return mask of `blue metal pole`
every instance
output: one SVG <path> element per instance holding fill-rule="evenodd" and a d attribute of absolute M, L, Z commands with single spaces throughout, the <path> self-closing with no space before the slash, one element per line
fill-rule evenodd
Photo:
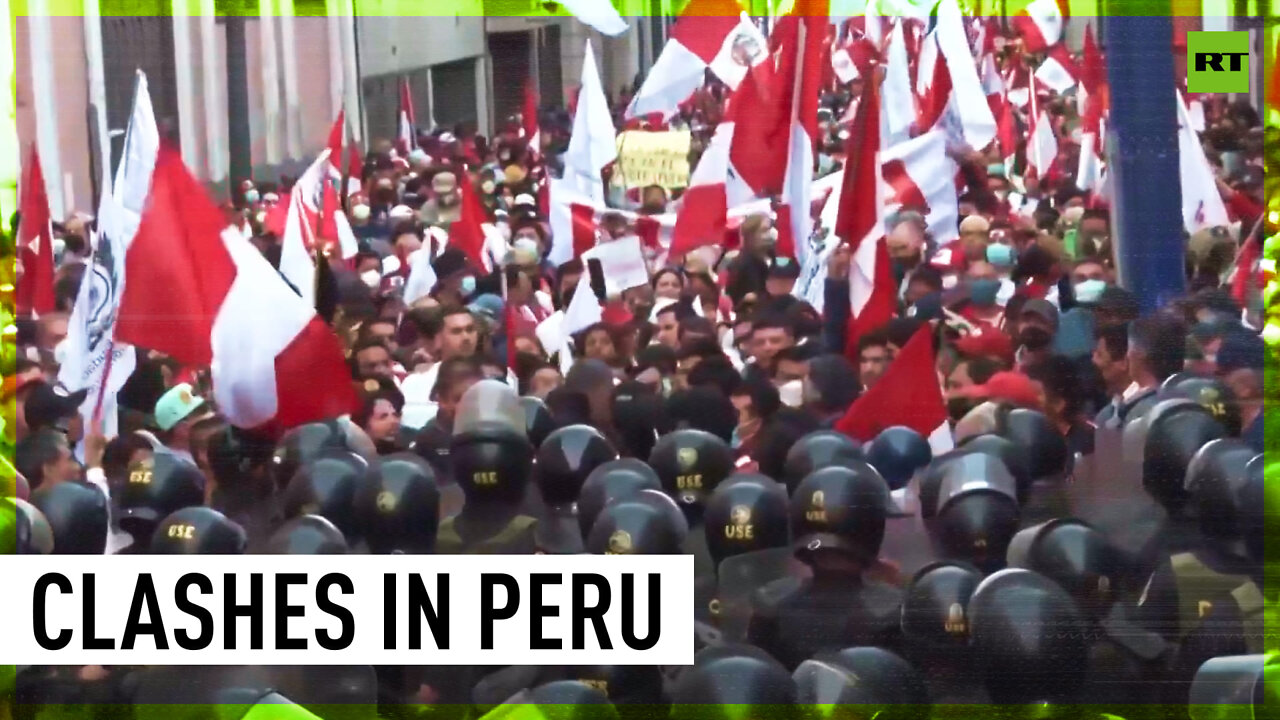
<path fill-rule="evenodd" d="M 1113 220 L 1114 246 L 1122 285 L 1136 294 L 1145 315 L 1186 290 L 1179 162 L 1170 0 L 1113 0 L 1106 5 L 1117 13 L 1107 18 L 1106 46 L 1111 98 L 1110 123 L 1108 129 L 1111 182 L 1114 189 Z"/>

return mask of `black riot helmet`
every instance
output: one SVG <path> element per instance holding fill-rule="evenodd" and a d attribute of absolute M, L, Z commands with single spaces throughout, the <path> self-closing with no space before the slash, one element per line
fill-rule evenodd
<path fill-rule="evenodd" d="M 434 551 L 439 520 L 440 492 L 433 469 L 425 460 L 413 453 L 401 452 L 386 457 L 373 466 L 356 496 L 357 513 L 370 551 L 376 554 L 385 554 L 397 551 L 409 554 L 427 554 Z"/>
<path fill-rule="evenodd" d="M 456 414 L 450 451 L 456 483 L 463 491 L 468 506 L 500 505 L 511 506 L 519 504 L 523 498 L 532 465 L 534 449 L 527 436 L 524 411 L 515 390 L 497 380 L 483 380 L 471 386 L 461 397 Z"/>
<path fill-rule="evenodd" d="M 53 554 L 73 554 L 102 555 L 106 548 L 109 520 L 107 498 L 98 488 L 76 482 L 64 482 L 40 487 L 31 495 L 31 502 L 46 518 L 53 535 Z"/>
<path fill-rule="evenodd" d="M 734 467 L 733 451 L 723 439 L 706 431 L 688 428 L 674 431 L 659 439 L 649 457 L 649 464 L 657 473 L 665 490 L 677 503 L 693 523 L 700 519 L 706 499 L 725 478 L 732 474 Z"/>
<path fill-rule="evenodd" d="M 121 514 L 119 521 L 120 528 L 141 541 L 149 536 L 160 520 L 179 509 L 204 504 L 205 477 L 194 463 L 170 452 L 158 451 L 129 466 L 125 482 L 116 495 Z"/>
<path fill-rule="evenodd" d="M 1096 617 L 1104 613 L 1117 598 L 1120 582 L 1128 574 L 1123 555 L 1099 532 L 1082 521 L 1071 519 L 1057 519 L 1019 531 L 1010 544 L 1007 553 L 1008 567 L 1029 569 L 1055 582 L 1073 596 L 1081 609 Z"/>
<path fill-rule="evenodd" d="M 605 694 L 623 717 L 651 717 L 648 711 L 663 701 L 664 678 L 660 668 L 655 666 L 611 665 L 571 666 L 545 669 L 545 675 L 581 682 Z M 633 710 L 630 705 L 637 706 Z"/>
<path fill-rule="evenodd" d="M 580 490 L 577 504 L 578 518 L 583 536 L 589 534 L 594 521 L 604 507 L 613 501 L 646 489 L 662 491 L 662 484 L 656 472 L 644 461 L 633 458 L 623 458 L 605 463 L 595 468 L 587 477 Z"/>
<path fill-rule="evenodd" d="M 1212 415 L 1199 404 L 1180 400 L 1161 401 L 1145 415 L 1146 432 L 1142 450 L 1143 463 L 1142 467 L 1143 485 L 1147 492 L 1173 514 L 1181 511 L 1189 498 L 1186 488 L 1187 469 L 1196 453 L 1205 445 L 1226 435 L 1225 429 Z"/>
<path fill-rule="evenodd" d="M 1251 554 L 1246 545 L 1249 505 L 1261 499 L 1253 496 L 1248 469 L 1258 455 L 1246 442 L 1233 438 L 1224 438 L 1208 442 L 1194 455 L 1187 469 L 1185 483 L 1198 517 L 1202 537 L 1218 552 L 1239 560 L 1247 560 Z"/>
<path fill-rule="evenodd" d="M 304 515 L 288 520 L 274 532 L 268 542 L 268 553 L 286 555 L 312 555 L 345 554 L 348 550 L 346 541 L 340 530 L 325 518 L 315 515 Z"/>
<path fill-rule="evenodd" d="M 1274 707 L 1280 696 L 1277 687 L 1280 683 L 1280 667 L 1268 654 L 1214 657 L 1202 664 L 1195 676 L 1190 689 L 1189 708 L 1190 720 L 1218 720 L 1222 718 L 1237 717 L 1261 718 L 1270 716 L 1263 708 L 1268 705 Z M 1240 710 L 1238 715 L 1230 714 Z"/>
<path fill-rule="evenodd" d="M 604 508 L 595 521 L 585 543 L 587 551 L 592 554 L 618 555 L 623 554 L 680 554 L 688 528 L 680 511 L 666 495 L 652 490 L 641 490 L 633 495 L 614 501 Z"/>
<path fill-rule="evenodd" d="M 1007 438 L 994 434 L 982 434 L 966 440 L 955 450 L 943 457 L 951 457 L 955 454 L 985 454 L 999 459 L 1016 482 L 1018 502 L 1023 502 L 1028 495 L 1035 479 L 1031 462 L 1024 450 Z"/>
<path fill-rule="evenodd" d="M 840 707 L 836 717 L 863 718 L 881 720 L 912 720 L 928 718 L 931 710 L 927 687 L 919 671 L 903 658 L 887 650 L 875 647 L 852 647 L 833 653 L 826 653 L 800 664 L 792 676 L 797 686 L 798 702 L 804 705 L 835 705 Z"/>
<path fill-rule="evenodd" d="M 286 519 L 306 514 L 320 515 L 331 521 L 344 535 L 350 543 L 359 537 L 359 525 L 355 509 L 355 499 L 368 471 L 368 463 L 362 458 L 346 450 L 325 450 L 299 468 L 284 492 L 282 507 Z"/>
<path fill-rule="evenodd" d="M 866 567 L 876 560 L 884 535 L 886 519 L 891 501 L 887 484 L 874 468 L 862 461 L 853 461 L 842 465 L 819 469 L 801 481 L 791 497 L 791 518 L 796 550 L 803 558 L 820 551 L 831 550 L 842 552 Z"/>
<path fill-rule="evenodd" d="M 336 419 L 321 422 L 307 423 L 291 429 L 284 434 L 277 444 L 272 460 L 271 474 L 277 488 L 284 489 L 302 465 L 327 450 L 344 450 L 348 448 L 345 432 Z"/>
<path fill-rule="evenodd" d="M 950 659 L 967 656 L 969 643 L 969 604 L 973 593 L 983 578 L 982 572 L 970 565 L 952 561 L 943 561 L 930 564 L 919 570 L 908 584 L 903 601 L 901 620 L 901 629 L 913 655 Z"/>
<path fill-rule="evenodd" d="M 186 554 L 190 555 L 243 554 L 247 546 L 247 534 L 243 528 L 217 511 L 206 507 L 188 507 L 173 513 L 160 522 L 150 539 L 150 554 Z"/>
<path fill-rule="evenodd" d="M 1274 511 L 1268 508 L 1268 502 L 1274 503 L 1274 498 L 1280 487 L 1272 486 L 1269 491 L 1266 479 L 1266 455 L 1258 454 L 1249 464 L 1246 469 L 1245 485 L 1240 494 L 1245 500 L 1242 504 L 1244 510 L 1240 521 L 1241 531 L 1250 560 L 1256 565 L 1262 565 L 1265 556 L 1266 540 L 1265 528 L 1269 515 L 1274 522 Z"/>
<path fill-rule="evenodd" d="M 762 475 L 732 476 L 715 489 L 708 501 L 704 516 L 704 530 L 708 549 L 712 559 L 717 565 L 726 558 L 747 552 L 787 546 L 789 542 L 788 511 L 788 498 L 784 486 Z"/>
<path fill-rule="evenodd" d="M 1177 373 L 1164 380 L 1158 394 L 1159 399 L 1181 398 L 1193 401 L 1208 411 L 1213 418 L 1223 425 L 1229 435 L 1234 437 L 1240 435 L 1242 428 L 1242 421 L 1240 405 L 1233 392 L 1223 381 L 1217 378 L 1200 376 L 1189 373 Z"/>
<path fill-rule="evenodd" d="M 541 715 L 548 720 L 618 720 L 618 711 L 604 692 L 584 682 L 576 680 L 558 680 L 535 687 L 530 691 L 527 701 L 537 707 Z"/>
<path fill-rule="evenodd" d="M 1023 408 L 1015 408 L 1002 418 L 1000 435 L 1014 444 L 1027 460 L 1031 478 L 1035 480 L 1061 475 L 1068 466 L 1069 456 L 1064 436 L 1054 428 L 1050 420 L 1042 412 Z"/>
<path fill-rule="evenodd" d="M 591 426 L 578 424 L 560 428 L 549 434 L 537 449 L 535 473 L 543 499 L 548 505 L 568 505 L 576 500 L 586 479 L 597 467 L 618 458 L 617 452 L 603 434 Z"/>
<path fill-rule="evenodd" d="M 781 480 L 786 484 L 788 491 L 793 493 L 800 482 L 816 470 L 832 466 L 842 466 L 864 459 L 863 450 L 858 442 L 844 434 L 833 430 L 818 430 L 805 435 L 795 442 L 787 453 Z"/>
<path fill-rule="evenodd" d="M 894 426 L 884 430 L 863 448 L 867 462 L 877 469 L 885 479 L 892 491 L 906 486 L 915 473 L 920 469 L 928 465 L 932 458 L 932 451 L 926 438 L 914 430 L 903 426 Z"/>
<path fill-rule="evenodd" d="M 628 381 L 620 384 L 614 388 L 612 398 L 612 411 L 613 425 L 620 443 L 619 450 L 628 457 L 647 459 L 659 437 L 673 429 L 667 414 L 665 398 L 651 387 L 639 382 Z"/>
<path fill-rule="evenodd" d="M 921 513 L 938 558 L 968 562 L 986 573 L 1004 567 L 1007 546 L 1019 527 L 1019 510 L 1017 500 L 1017 483 L 1000 458 L 990 454 L 962 450 L 939 458 L 923 475 L 920 487 Z"/>
<path fill-rule="evenodd" d="M 1023 569 L 1008 569 L 996 573 L 985 579 L 974 591 L 969 607 L 971 643 L 983 672 L 992 702 L 1012 704 L 1072 702 L 1085 680 L 1088 657 L 1087 622 L 1065 590 L 1044 576 Z"/>
<path fill-rule="evenodd" d="M 42 512 L 25 499 L 14 497 L 12 498 L 0 498 L 0 555 L 11 554 L 50 554 L 54 547 L 53 530 Z"/>
<path fill-rule="evenodd" d="M 519 401 L 525 415 L 525 424 L 526 434 L 531 444 L 537 447 L 541 445 L 543 440 L 555 430 L 557 425 L 550 411 L 542 400 L 533 396 L 520 396 Z"/>
<path fill-rule="evenodd" d="M 794 705 L 797 698 L 795 683 L 789 673 L 777 663 L 743 655 L 734 655 L 696 664 L 678 677 L 672 691 L 671 720 L 716 720 L 757 716 L 764 712 L 770 717 L 786 718 L 795 717 Z"/>

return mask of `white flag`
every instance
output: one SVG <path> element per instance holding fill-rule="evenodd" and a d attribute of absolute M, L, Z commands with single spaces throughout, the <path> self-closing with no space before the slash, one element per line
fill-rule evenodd
<path fill-rule="evenodd" d="M 115 396 L 136 368 L 136 356 L 132 346 L 114 342 L 114 332 L 120 299 L 125 285 L 125 256 L 136 232 L 149 190 L 159 146 L 159 136 L 145 75 L 139 71 L 136 81 L 134 103 L 125 139 L 123 155 L 112 183 L 108 169 L 104 168 L 96 238 L 70 319 L 63 360 L 57 377 L 60 383 L 72 390 L 90 389 L 80 413 L 89 427 L 96 409 L 101 413 L 104 434 L 109 438 L 116 434 Z"/>
<path fill-rule="evenodd" d="M 581 82 L 570 141 L 564 157 L 564 179 L 572 184 L 575 189 L 591 198 L 598 203 L 604 203 L 604 189 L 600 174 L 603 168 L 617 158 L 616 133 L 606 96 L 602 87 L 593 50 L 588 39 L 583 64 Z"/>

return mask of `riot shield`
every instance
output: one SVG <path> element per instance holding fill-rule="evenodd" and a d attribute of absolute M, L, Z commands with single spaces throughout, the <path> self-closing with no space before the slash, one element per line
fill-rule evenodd
<path fill-rule="evenodd" d="M 789 578 L 799 582 L 811 577 L 810 569 L 794 557 L 793 550 L 789 547 L 766 549 L 742 554 L 727 558 L 720 563 L 717 576 L 716 597 L 712 600 L 711 609 L 725 642 L 740 642 L 745 641 L 753 609 L 753 593 L 774 581 Z"/>
<path fill-rule="evenodd" d="M 459 435 L 498 431 L 527 439 L 525 414 L 518 395 L 512 387 L 495 380 L 484 380 L 475 384 L 461 396 L 457 409 L 453 433 L 455 437 Z"/>
<path fill-rule="evenodd" d="M 912 577 L 917 571 L 936 559 L 927 530 L 919 513 L 907 511 L 902 504 L 892 509 L 886 519 L 884 536 L 879 555 L 881 560 L 891 563 L 898 568 L 902 577 Z"/>
<path fill-rule="evenodd" d="M 859 679 L 846 668 L 820 660 L 812 659 L 805 661 L 798 666 L 792 676 L 797 688 L 797 703 L 809 706 L 837 704 L 847 688 Z"/>
<path fill-rule="evenodd" d="M 439 518 L 442 522 L 446 518 L 455 516 L 460 513 L 465 504 L 465 495 L 461 487 L 455 483 L 451 482 L 440 487 L 440 508 Z"/>
<path fill-rule="evenodd" d="M 1263 693 L 1259 690 L 1264 681 L 1266 655 L 1258 655 L 1218 657 L 1208 660 L 1198 669 L 1190 691 L 1190 717 L 1194 720 L 1203 720 L 1227 718 L 1254 718 L 1256 706 L 1260 706 Z"/>
<path fill-rule="evenodd" d="M 1131 444 L 1145 442 L 1145 419 L 1139 419 L 1124 429 L 1100 427 L 1095 432 L 1095 452 L 1082 469 L 1076 473 L 1069 494 L 1070 513 L 1100 531 L 1114 546 L 1135 559 L 1140 556 L 1161 530 L 1168 518 L 1166 511 L 1142 488 L 1142 449 L 1140 443 L 1135 450 Z M 1136 463 L 1128 456 L 1137 454 Z"/>
<path fill-rule="evenodd" d="M 1017 503 L 1018 496 L 1016 480 L 999 458 L 983 453 L 971 453 L 958 456 L 943 468 L 932 510 L 928 516 L 938 515 L 951 499 L 969 491 L 985 489 L 992 490 L 1007 495 Z"/>

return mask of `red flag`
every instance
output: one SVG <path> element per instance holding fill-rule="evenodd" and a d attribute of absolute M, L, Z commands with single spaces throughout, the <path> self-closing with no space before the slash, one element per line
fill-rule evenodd
<path fill-rule="evenodd" d="M 1275 53 L 1271 59 L 1271 66 L 1268 81 L 1266 103 L 1269 108 L 1280 112 L 1280 67 L 1277 67 L 1277 63 L 1280 62 L 1280 39 L 1278 39 Z"/>
<path fill-rule="evenodd" d="M 866 82 L 855 116 L 846 149 L 847 157 L 835 230 L 836 235 L 852 247 L 852 260 L 849 277 L 850 293 L 850 317 L 846 331 L 846 353 L 853 362 L 857 362 L 859 337 L 891 320 L 896 308 L 896 296 L 890 261 L 885 243 L 883 217 L 885 192 L 880 161 L 880 90 L 878 81 Z M 875 77 L 870 70 L 864 76 Z"/>
<path fill-rule="evenodd" d="M 18 232 L 18 246 L 23 265 L 23 276 L 16 289 L 15 296 L 16 311 L 19 315 L 44 314 L 55 310 L 54 276 L 55 272 L 51 231 L 51 215 L 41 166 L 37 150 L 33 144 L 22 180 L 19 206 L 21 217 Z"/>
<path fill-rule="evenodd" d="M 533 77 L 527 79 L 524 88 L 524 101 L 521 115 L 522 127 L 528 150 L 531 154 L 536 155 L 540 154 L 541 148 L 541 143 L 538 119 L 539 98 L 534 85 Z"/>
<path fill-rule="evenodd" d="M 458 186 L 462 208 L 459 220 L 451 225 L 449 231 L 449 244 L 463 252 L 477 269 L 489 268 L 485 252 L 485 239 L 483 224 L 487 221 L 485 212 L 466 173 L 462 173 Z"/>
<path fill-rule="evenodd" d="M 342 149 L 345 132 L 345 113 L 341 109 L 330 130 L 327 146 L 329 149 L 329 159 L 332 166 L 335 171 L 340 174 L 341 170 Z"/>
<path fill-rule="evenodd" d="M 787 163 L 789 116 L 784 114 L 776 80 L 778 75 L 771 61 L 765 61 L 747 73 L 742 83 L 730 99 L 728 121 L 734 122 L 734 132 L 730 150 L 730 161 L 737 175 L 759 195 L 775 194 L 781 191 Z"/>
<path fill-rule="evenodd" d="M 399 105 L 397 119 L 397 141 L 398 149 L 402 156 L 407 156 L 409 152 L 417 148 L 416 129 L 416 123 L 408 78 L 402 77 L 400 81 L 400 88 Z"/>
<path fill-rule="evenodd" d="M 173 149 L 162 148 L 157 159 L 150 192 L 137 232 L 124 262 L 128 281 L 121 299 L 116 331 L 116 339 L 162 352 L 185 365 L 212 366 L 214 397 L 222 414 L 234 425 L 279 431 L 300 424 L 349 413 L 355 404 L 349 371 L 338 339 L 310 305 L 297 295 L 253 246 L 230 227 Z"/>
<path fill-rule="evenodd" d="M 885 429 L 895 426 L 907 426 L 927 438 L 944 426 L 948 417 L 945 402 L 936 372 L 931 326 L 924 325 L 899 352 L 882 377 L 869 389 L 860 396 L 835 425 L 835 429 L 861 442 L 868 442 Z"/>

